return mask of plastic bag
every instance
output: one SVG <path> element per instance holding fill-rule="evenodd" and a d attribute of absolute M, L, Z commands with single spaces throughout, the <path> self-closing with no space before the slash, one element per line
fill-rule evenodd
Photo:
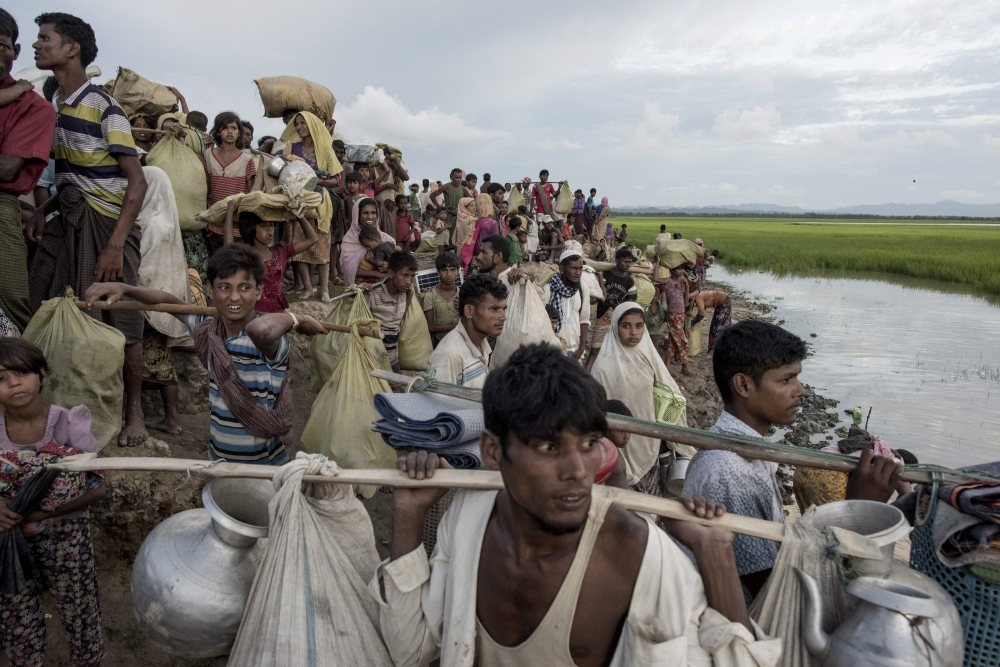
<path fill-rule="evenodd" d="M 68 408 L 83 404 L 90 409 L 92 416 L 92 432 L 100 448 L 104 448 L 121 431 L 124 387 L 122 373 L 124 358 L 125 336 L 117 330 L 89 316 L 76 307 L 72 293 L 68 291 L 68 296 L 44 301 L 24 332 L 24 338 L 39 347 L 47 360 L 50 372 L 46 379 L 41 396 L 43 401 Z"/>
<path fill-rule="evenodd" d="M 652 302 L 656 295 L 656 289 L 649 276 L 639 273 L 633 273 L 632 276 L 636 285 L 637 291 L 637 303 L 645 308 Z"/>
<path fill-rule="evenodd" d="M 384 152 L 373 144 L 347 144 L 345 147 L 345 161 L 358 165 L 367 165 L 372 166 L 383 163 L 385 159 Z"/>
<path fill-rule="evenodd" d="M 336 98 L 326 87 L 308 80 L 293 76 L 279 76 L 255 79 L 265 111 L 264 115 L 268 118 L 282 118 L 284 111 L 290 109 L 311 112 L 325 122 L 333 117 L 336 102 Z"/>
<path fill-rule="evenodd" d="M 523 345 L 546 343 L 562 351 L 562 344 L 552 330 L 551 323 L 545 307 L 535 288 L 528 280 L 523 279 L 510 286 L 507 302 L 507 320 L 494 348 L 490 361 L 490 370 L 494 370 L 504 365 L 512 354 Z"/>
<path fill-rule="evenodd" d="M 205 209 L 208 193 L 205 169 L 198 155 L 178 140 L 171 132 L 162 136 L 147 155 L 146 162 L 148 166 L 155 166 L 164 170 L 169 177 L 177 206 L 179 227 L 184 231 L 198 230 L 205 227 L 205 223 L 196 219 L 197 214 Z"/>
<path fill-rule="evenodd" d="M 512 188 L 508 197 L 508 211 L 511 213 L 517 213 L 520 206 L 525 205 L 525 199 L 521 191 L 516 188 Z"/>
<path fill-rule="evenodd" d="M 433 345 L 428 327 L 426 318 L 423 313 L 418 296 L 414 290 L 410 297 L 410 303 L 400 324 L 398 344 L 398 351 L 399 365 L 402 370 L 419 371 L 426 371 L 429 359 L 433 351 Z"/>
<path fill-rule="evenodd" d="M 324 457 L 299 453 L 294 461 L 280 467 L 273 481 L 278 493 L 270 502 L 269 540 L 253 584 L 228 664 L 236 666 L 275 667 L 306 667 L 317 664 L 315 656 L 322 656 L 321 664 L 381 667 L 392 662 L 381 638 L 378 605 L 367 590 L 380 562 L 372 524 L 365 508 L 346 484 L 303 484 L 303 475 L 336 476 L 338 466 Z"/>
<path fill-rule="evenodd" d="M 178 110 L 178 98 L 165 86 L 152 82 L 133 71 L 119 66 L 112 95 L 121 106 L 129 118 L 142 114 L 152 116 L 154 119 L 165 113 L 170 113 Z"/>
<path fill-rule="evenodd" d="M 330 332 L 322 336 L 314 336 L 310 343 L 310 376 L 308 390 L 315 393 L 321 390 L 346 352 L 350 338 L 348 334 L 340 332 Z M 356 295 L 342 298 L 336 302 L 325 322 L 349 327 L 355 321 L 371 321 L 373 317 L 365 298 L 357 298 L 361 293 L 359 286 L 351 286 L 346 289 Z M 378 338 L 364 337 L 364 343 L 375 362 L 377 368 L 387 371 L 392 369 L 383 343 Z"/>
<path fill-rule="evenodd" d="M 371 371 L 379 367 L 360 334 L 355 332 L 350 334 L 338 334 L 348 339 L 346 351 L 313 403 L 310 417 L 301 436 L 301 441 L 306 451 L 316 454 L 323 454 L 345 468 L 395 468 L 396 454 L 370 426 L 381 417 L 373 406 L 376 393 L 391 392 L 391 387 L 385 381 L 371 377 Z M 365 498 L 371 497 L 378 488 L 374 486 L 360 486 L 359 490 Z M 377 320 L 358 321 L 359 325 L 378 326 Z"/>
<path fill-rule="evenodd" d="M 574 198 L 573 193 L 567 181 L 563 181 L 560 186 L 555 198 L 554 209 L 555 213 L 561 215 L 565 215 L 571 212 Z"/>

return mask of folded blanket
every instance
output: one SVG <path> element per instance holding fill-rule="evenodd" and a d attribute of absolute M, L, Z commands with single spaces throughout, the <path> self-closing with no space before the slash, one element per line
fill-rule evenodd
<path fill-rule="evenodd" d="M 436 451 L 478 441 L 483 428 L 483 411 L 480 403 L 440 395 L 379 393 L 374 396 L 374 408 L 384 418 L 376 421 L 373 427 L 376 432 L 380 433 L 387 444 L 395 449 L 405 448 L 426 449 Z"/>
<path fill-rule="evenodd" d="M 449 448 L 433 450 L 453 467 L 457 469 L 482 469 L 483 467 L 479 440 L 475 439 Z"/>

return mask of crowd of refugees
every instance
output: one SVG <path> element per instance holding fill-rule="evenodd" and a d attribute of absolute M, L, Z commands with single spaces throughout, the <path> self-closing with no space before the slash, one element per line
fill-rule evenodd
<path fill-rule="evenodd" d="M 571 213 L 557 215 L 549 173 L 507 184 L 454 169 L 446 182 L 411 183 L 400 158 L 390 155 L 383 165 L 346 164 L 345 143 L 333 138 L 333 119 L 289 108 L 282 137 L 261 137 L 252 150 L 253 127 L 233 112 L 220 113 L 210 128 L 205 113 L 187 111 L 129 119 L 112 96 L 85 75 L 98 50 L 93 29 L 79 17 L 58 13 L 39 15 L 34 64 L 53 73 L 44 99 L 9 74 L 19 52 L 17 24 L 0 9 L 0 322 L 0 452 L 97 451 L 87 406 L 49 406 L 40 396 L 50 370 L 39 348 L 18 337 L 44 300 L 62 295 L 67 285 L 90 305 L 127 299 L 149 304 L 213 304 L 219 316 L 178 315 L 179 337 L 210 367 L 210 459 L 278 465 L 289 460 L 283 439 L 291 410 L 288 333 L 326 334 L 317 320 L 291 312 L 283 283 L 287 273 L 297 297 L 330 300 L 330 285 L 361 284 L 393 367 L 398 369 L 397 340 L 419 267 L 414 252 L 430 252 L 438 283 L 422 294 L 421 304 L 435 347 L 427 369 L 437 380 L 483 390 L 483 461 L 504 475 L 506 491 L 458 495 L 441 527 L 434 559 L 429 563 L 420 538 L 427 512 L 443 493 L 436 489 L 396 489 L 390 556 L 371 585 L 381 609 L 383 636 L 396 664 L 465 664 L 457 656 L 474 654 L 480 665 L 720 664 L 775 665 L 780 646 L 751 621 L 746 608 L 775 563 L 775 543 L 685 522 L 660 525 L 590 495 L 591 483 L 605 483 L 661 496 L 658 460 L 664 446 L 692 459 L 683 502 L 701 516 L 720 516 L 726 511 L 771 521 L 785 521 L 773 465 L 721 451 L 702 451 L 608 428 L 606 412 L 657 421 L 654 387 L 681 393 L 665 362 L 687 369 L 689 328 L 712 311 L 709 351 L 725 410 L 712 430 L 758 439 L 794 420 L 805 392 L 797 379 L 807 352 L 801 340 L 776 326 L 750 321 L 731 324 L 731 301 L 723 292 L 704 290 L 704 260 L 653 275 L 658 295 L 646 309 L 638 304 L 631 268 L 640 256 L 627 242 L 627 225 L 612 226 L 608 201 L 576 190 Z M 86 507 L 106 492 L 100 475 L 82 482 L 81 495 L 56 508 L 20 516 L 0 500 L 0 532 L 23 524 L 43 575 L 18 594 L 0 596 L 0 637 L 13 664 L 42 665 L 46 628 L 38 597 L 43 586 L 51 591 L 67 632 L 73 665 L 99 665 L 104 651 Z M 203 161 L 208 189 L 207 206 L 266 186 L 262 175 L 274 154 L 304 161 L 316 171 L 324 200 L 319 218 L 277 225 L 228 203 L 224 224 L 181 234 L 188 291 L 167 290 L 156 280 L 140 281 L 143 268 L 169 259 L 141 249 L 143 236 L 174 195 L 163 171 L 142 164 L 158 137 L 151 129 L 172 132 Z M 150 325 L 139 310 L 87 310 L 125 335 L 125 421 L 119 444 L 134 445 L 147 437 L 139 398 L 144 382 L 161 390 L 167 419 L 157 428 L 178 430 L 177 385 L 164 332 Z M 561 348 L 522 346 L 504 367 L 490 371 L 491 342 L 504 331 L 508 292 L 539 262 L 557 263 L 558 271 L 538 288 Z M 849 482 L 846 497 L 886 501 L 898 485 L 899 469 L 892 460 L 866 454 Z M 398 466 L 412 477 L 431 476 L 444 460 L 422 451 L 402 457 Z M 584 245 L 613 267 L 597 273 L 600 297 L 586 288 Z M 685 556 L 663 528 L 694 555 Z"/>

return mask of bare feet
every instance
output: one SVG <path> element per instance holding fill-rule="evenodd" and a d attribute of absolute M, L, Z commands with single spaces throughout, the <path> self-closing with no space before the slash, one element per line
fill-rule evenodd
<path fill-rule="evenodd" d="M 142 414 L 140 410 L 137 416 L 135 413 L 129 415 L 119 437 L 118 443 L 120 446 L 131 447 L 138 446 L 148 439 L 148 433 L 145 427 Z"/>
<path fill-rule="evenodd" d="M 691 371 L 687 364 L 682 364 L 681 368 L 682 370 L 682 374 L 686 376 L 693 377 L 697 376 L 696 372 Z"/>
<path fill-rule="evenodd" d="M 320 297 L 320 300 L 325 303 L 331 303 L 332 301 L 331 297 L 326 293 L 322 293 Z"/>
<path fill-rule="evenodd" d="M 311 287 L 300 293 L 300 295 L 302 300 L 306 300 L 312 297 L 316 293 L 316 289 Z"/>
<path fill-rule="evenodd" d="M 182 429 L 179 424 L 169 424 L 167 419 L 162 421 L 153 423 L 149 422 L 145 423 L 147 428 L 167 433 L 173 435 L 178 435 L 182 433 Z"/>

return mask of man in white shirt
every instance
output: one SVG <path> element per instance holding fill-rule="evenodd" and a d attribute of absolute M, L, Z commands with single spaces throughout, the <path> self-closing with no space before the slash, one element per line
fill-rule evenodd
<path fill-rule="evenodd" d="M 579 360 L 585 350 L 590 318 L 590 295 L 588 289 L 581 281 L 584 264 L 584 260 L 579 250 L 567 249 L 560 256 L 558 274 L 552 276 L 543 289 L 543 300 L 554 307 L 560 316 L 556 331 L 557 336 L 563 344 L 564 348 L 574 359 Z"/>
<path fill-rule="evenodd" d="M 741 593 L 729 531 L 683 521 L 667 522 L 671 535 L 694 552 L 697 570 L 670 538 L 653 523 L 592 492 L 594 477 L 604 459 L 599 441 L 607 427 L 604 389 L 579 366 L 550 345 L 520 347 L 505 365 L 491 372 L 482 393 L 484 428 L 479 445 L 487 468 L 498 469 L 506 484 L 503 491 L 459 490 L 440 524 L 436 546 L 430 561 L 421 542 L 427 511 L 447 490 L 431 488 L 395 489 L 390 558 L 381 564 L 368 589 L 378 603 L 382 635 L 396 667 L 424 666 L 439 658 L 441 667 L 524 665 L 632 666 L 637 665 L 773 667 L 780 661 L 781 640 L 769 638 L 751 621 Z M 424 451 L 399 458 L 396 465 L 412 478 L 432 477 L 436 468 L 445 466 L 435 454 Z M 724 509 L 702 499 L 685 499 L 688 509 L 708 518 L 722 516 Z"/>
<path fill-rule="evenodd" d="M 438 381 L 471 388 L 482 388 L 487 376 L 492 349 L 486 337 L 500 335 L 506 320 L 506 309 L 507 287 L 496 278 L 488 274 L 473 274 L 466 279 L 459 291 L 459 310 L 461 318 L 459 324 L 442 339 L 430 357 L 427 372 Z"/>

